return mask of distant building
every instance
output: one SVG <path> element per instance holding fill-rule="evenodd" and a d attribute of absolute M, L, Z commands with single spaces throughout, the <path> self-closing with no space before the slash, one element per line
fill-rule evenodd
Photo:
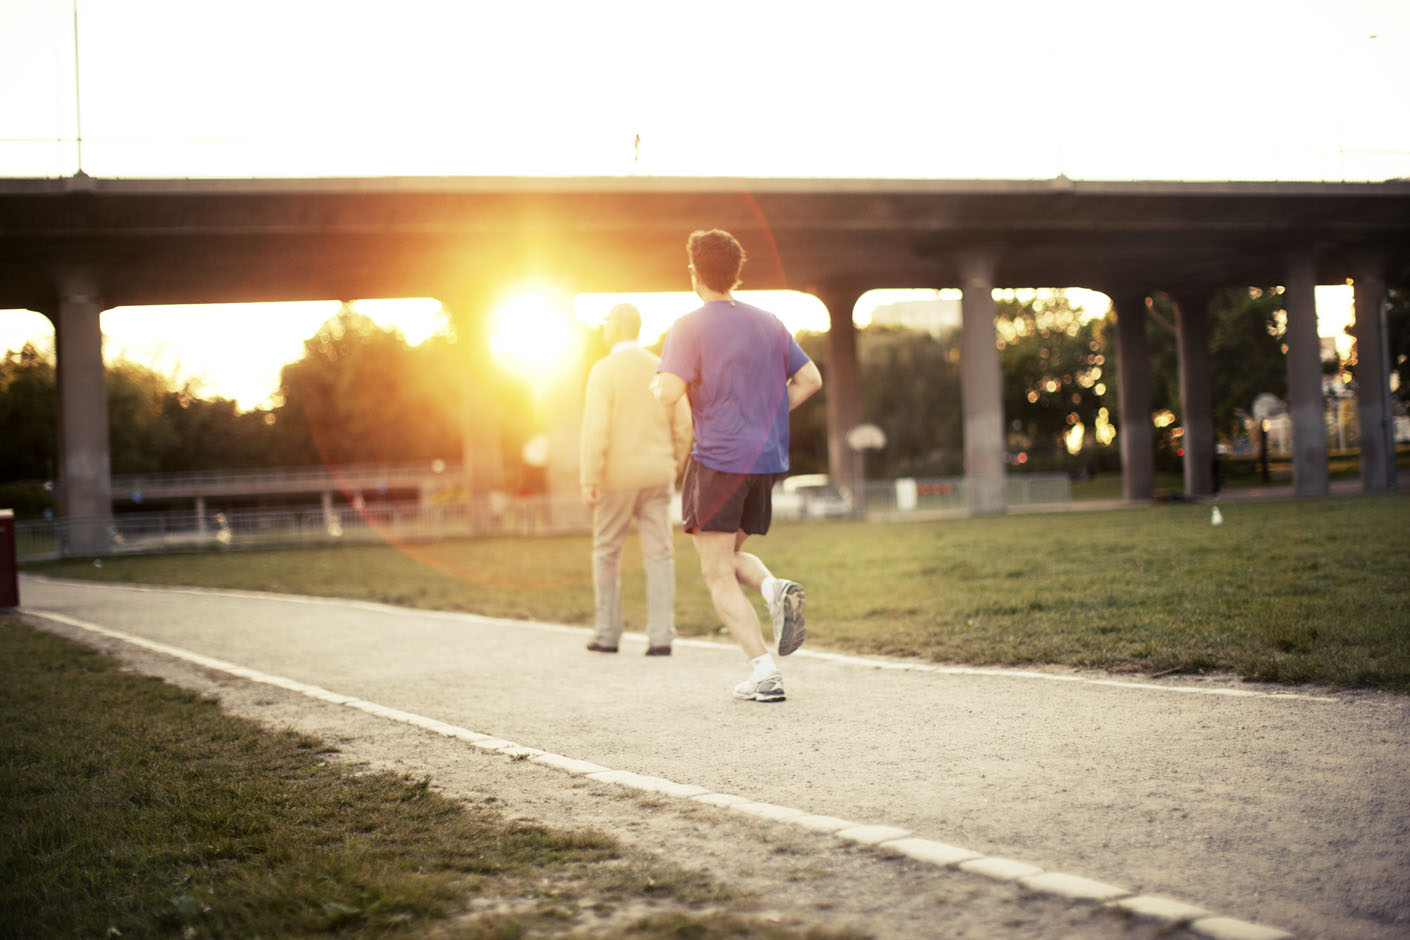
<path fill-rule="evenodd" d="M 928 333 L 935 338 L 959 328 L 961 324 L 961 300 L 936 299 L 920 301 L 904 301 L 881 305 L 874 309 L 871 316 L 871 325 L 906 329 Z"/>

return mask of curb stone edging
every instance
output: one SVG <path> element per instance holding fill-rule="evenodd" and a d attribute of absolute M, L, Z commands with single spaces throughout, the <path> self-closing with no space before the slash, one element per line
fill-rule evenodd
<path fill-rule="evenodd" d="M 1210 917 L 1192 922 L 1190 929 L 1213 940 L 1293 940 L 1293 935 L 1283 930 L 1228 917 Z"/>
<path fill-rule="evenodd" d="M 1043 870 L 1037 866 L 1008 858 L 980 856 L 982 857 L 959 863 L 958 868 L 964 871 L 985 876 L 995 880 L 1017 882 L 1041 874 Z"/>
<path fill-rule="evenodd" d="M 875 845 L 908 837 L 913 834 L 908 830 L 884 825 L 858 825 L 851 828 L 840 830 L 834 833 L 837 837 L 862 844 Z"/>
<path fill-rule="evenodd" d="M 1027 878 L 1020 879 L 1020 884 L 1027 889 L 1050 894 L 1055 894 L 1075 900 L 1101 902 L 1109 901 L 1131 894 L 1127 889 L 1078 876 L 1056 872 L 1042 872 Z"/>
<path fill-rule="evenodd" d="M 1109 902 L 1108 906 L 1121 909 L 1140 917 L 1172 923 L 1187 923 L 1200 919 L 1213 917 L 1212 912 L 1191 904 L 1160 895 L 1142 895 Z"/>
<path fill-rule="evenodd" d="M 943 867 L 953 867 L 962 862 L 983 857 L 978 853 L 959 847 L 922 838 L 910 837 L 882 843 L 880 848 L 893 850 L 917 860 Z"/>

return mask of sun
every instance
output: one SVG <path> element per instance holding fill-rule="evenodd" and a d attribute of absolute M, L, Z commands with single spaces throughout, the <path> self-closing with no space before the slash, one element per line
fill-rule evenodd
<path fill-rule="evenodd" d="M 582 340 L 582 327 L 567 310 L 553 303 L 547 295 L 540 293 L 522 293 L 512 296 L 497 307 L 491 317 L 490 332 L 490 348 L 495 361 L 536 388 L 541 388 L 557 376 L 578 351 Z"/>

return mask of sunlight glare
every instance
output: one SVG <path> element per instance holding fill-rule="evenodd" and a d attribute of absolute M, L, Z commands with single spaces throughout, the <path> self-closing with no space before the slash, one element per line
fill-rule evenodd
<path fill-rule="evenodd" d="M 492 316 L 490 332 L 490 349 L 497 363 L 529 382 L 535 389 L 543 387 L 579 349 L 583 331 L 566 310 L 555 304 L 544 293 L 516 293 L 498 306 Z"/>
<path fill-rule="evenodd" d="M 573 301 L 573 316 L 588 329 L 599 327 L 612 307 L 619 303 L 629 303 L 638 308 L 642 318 L 640 341 L 642 345 L 651 346 L 663 337 L 678 318 L 700 307 L 702 302 L 694 292 L 676 292 L 596 293 L 576 295 Z M 820 300 L 813 295 L 793 290 L 741 290 L 734 293 L 739 300 L 759 307 L 775 315 L 795 334 L 801 331 L 825 332 L 829 326 L 828 312 Z"/>

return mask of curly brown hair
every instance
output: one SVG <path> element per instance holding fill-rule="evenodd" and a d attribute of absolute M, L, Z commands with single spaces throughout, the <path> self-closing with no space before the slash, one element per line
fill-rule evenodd
<path fill-rule="evenodd" d="M 736 288 L 740 282 L 740 273 L 746 257 L 743 247 L 729 232 L 717 229 L 709 231 L 698 230 L 690 234 L 687 243 L 687 253 L 698 280 L 714 291 L 726 293 Z"/>

